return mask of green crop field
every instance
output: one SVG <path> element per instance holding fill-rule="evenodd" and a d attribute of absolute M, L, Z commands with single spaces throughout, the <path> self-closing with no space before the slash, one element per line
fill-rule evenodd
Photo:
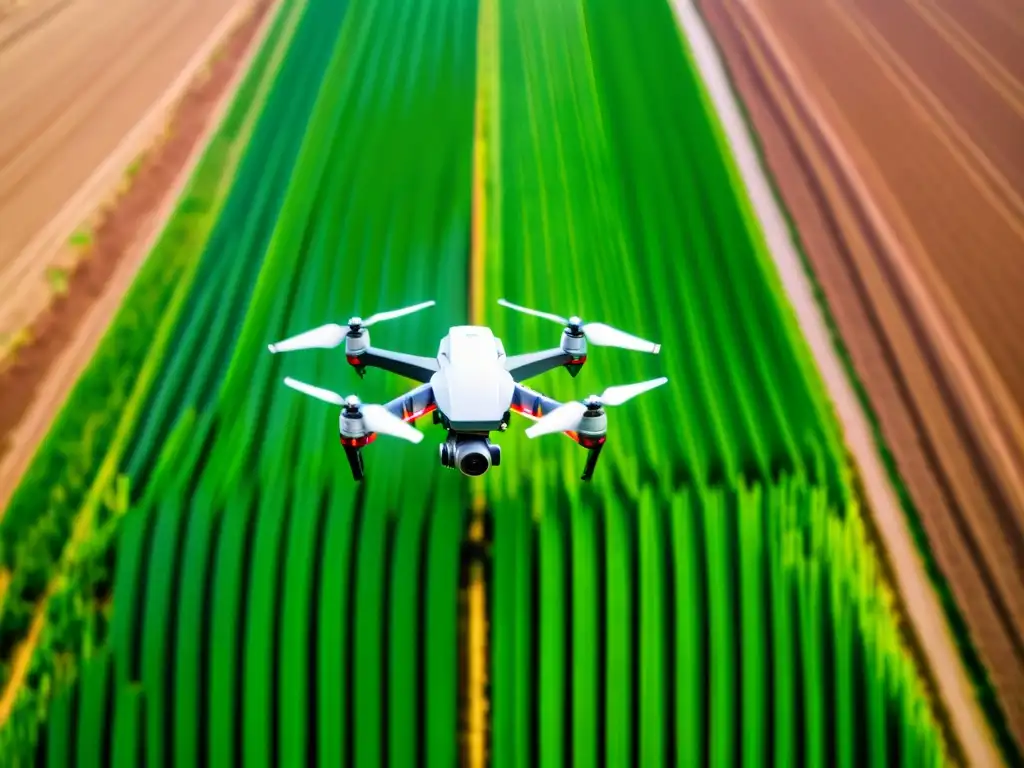
<path fill-rule="evenodd" d="M 900 618 L 865 532 L 854 478 L 829 401 L 784 296 L 696 70 L 665 0 L 636 0 L 628 14 L 609 0 L 284 0 L 275 25 L 185 196 L 0 523 L 3 693 L 10 707 L 0 730 L 0 764 L 90 766 L 450 765 L 459 760 L 463 671 L 459 594 L 469 520 L 483 508 L 488 531 L 489 753 L 495 766 L 617 765 L 943 765 L 952 749 L 900 632 Z M 450 325 L 486 322 L 511 354 L 555 345 L 560 327 L 499 308 L 500 298 L 612 324 L 664 344 L 658 357 L 596 347 L 578 379 L 557 370 L 529 384 L 564 400 L 661 375 L 670 383 L 610 412 L 609 440 L 592 484 L 579 483 L 585 452 L 563 436 L 525 440 L 522 419 L 502 436 L 503 464 L 477 482 L 438 467 L 436 426 L 419 447 L 383 437 L 366 451 L 367 480 L 354 485 L 336 438 L 337 410 L 283 387 L 285 375 L 376 403 L 398 396 L 409 383 L 374 370 L 361 382 L 336 350 L 267 355 L 266 344 L 323 323 L 436 298 L 437 307 L 374 331 L 375 344 L 430 356 Z"/>

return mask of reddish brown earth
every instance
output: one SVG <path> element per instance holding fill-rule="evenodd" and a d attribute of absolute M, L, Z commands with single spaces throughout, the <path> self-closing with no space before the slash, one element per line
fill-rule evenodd
<path fill-rule="evenodd" d="M 930 546 L 990 676 L 1002 710 L 1017 741 L 1024 744 L 1024 496 L 1021 492 L 1024 460 L 1024 202 L 1024 15 L 1019 4 L 997 0 L 852 0 L 846 3 L 785 0 L 702 0 L 699 4 L 716 38 L 832 314 L 919 515 Z"/>
<path fill-rule="evenodd" d="M 68 267 L 75 254 L 61 251 L 72 231 L 89 216 L 89 207 L 113 194 L 130 162 L 158 136 L 173 105 L 237 13 L 242 0 L 180 0 L 170 4 L 157 0 L 22 0 L 0 20 L 0 284 L 10 291 L 0 308 L 0 354 L 6 346 L 4 338 L 18 333 L 33 320 L 52 292 L 45 275 L 49 266 Z"/>
<path fill-rule="evenodd" d="M 67 294 L 54 298 L 30 326 L 31 342 L 0 364 L 0 441 L 0 510 L 49 424 L 46 418 L 28 420 L 39 423 L 25 429 L 26 416 L 41 394 L 54 401 L 48 411 L 55 412 L 70 385 L 84 367 L 134 275 L 173 200 L 179 192 L 232 90 L 253 52 L 255 39 L 265 31 L 269 7 L 274 5 L 273 0 L 258 0 L 223 42 L 206 70 L 195 79 L 175 108 L 162 141 L 150 148 L 139 162 L 130 184 L 95 217 L 92 242 L 70 275 Z M 82 325 L 91 325 L 84 335 Z"/>

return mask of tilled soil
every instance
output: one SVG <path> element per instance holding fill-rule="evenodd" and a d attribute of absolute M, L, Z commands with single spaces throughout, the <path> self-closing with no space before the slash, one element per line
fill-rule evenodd
<path fill-rule="evenodd" d="M 1003 415 L 1003 429 L 993 436 L 967 401 L 965 379 L 991 384 L 977 358 L 957 369 L 949 353 L 981 337 L 1019 404 L 1024 401 L 1024 379 L 1016 379 L 1015 366 L 1024 362 L 1024 283 L 1024 245 L 1013 210 L 1021 169 L 1006 171 L 1024 148 L 1024 141 L 1012 142 L 1019 111 L 991 88 L 985 97 L 977 70 L 957 63 L 949 72 L 938 65 L 937 31 L 920 23 L 921 13 L 963 14 L 963 28 L 983 28 L 977 8 L 963 11 L 951 0 L 927 5 L 860 0 L 846 6 L 848 14 L 862 13 L 894 40 L 888 43 L 905 55 L 911 75 L 894 75 L 879 63 L 878 47 L 869 48 L 828 3 L 766 1 L 704 0 L 699 4 L 716 37 L 827 302 L 923 524 L 925 534 L 990 675 L 1012 733 L 1024 743 L 1024 583 L 1022 579 L 1022 513 L 1014 493 L 1012 472 L 1020 470 L 1019 453 L 999 466 L 991 443 L 998 436 L 1016 452 L 1012 410 L 988 387 L 986 407 Z M 940 337 L 940 324 L 930 323 L 899 259 L 912 259 L 928 276 L 931 299 L 968 328 L 954 326 L 955 338 Z M 927 109 L 906 85 L 912 79 L 935 87 Z M 841 159 L 824 135 L 821 114 L 849 154 Z M 944 115 L 974 109 L 963 128 L 950 128 Z M 1011 71 L 1006 40 L 991 53 L 1008 61 L 989 70 Z M 851 164 L 871 194 L 851 178 Z M 867 198 L 882 211 L 881 225 Z M 1001 158 L 986 168 L 989 154 Z"/>
<path fill-rule="evenodd" d="M 28 247 L 31 241 L 155 103 L 234 4 L 236 0 L 179 0 L 171 4 L 152 0 L 32 0 L 0 23 L 0 181 L 0 263 L 5 264 Z"/>
<path fill-rule="evenodd" d="M 750 4 L 763 12 L 826 118 L 842 136 L 848 152 L 885 210 L 914 266 L 928 278 L 931 290 L 962 317 L 994 364 L 1016 404 L 1016 421 L 1024 411 L 1024 310 L 1018 301 L 1024 290 L 1024 148 L 1024 95 L 1018 80 L 998 74 L 1008 70 L 998 59 L 982 60 L 987 39 L 972 41 L 983 53 L 971 54 L 956 18 L 971 11 L 966 0 L 951 5 L 941 29 L 958 43 L 949 43 L 934 27 L 921 22 L 920 0 L 833 2 L 819 3 L 758 0 Z M 1002 5 L 1002 0 L 990 0 L 985 7 Z M 1024 50 L 1023 36 L 1017 51 Z"/>
<path fill-rule="evenodd" d="M 99 201 L 112 197 L 134 157 L 154 141 L 196 71 L 235 20 L 241 0 L 184 0 L 168 4 L 153 0 L 28 0 L 0 22 L 0 185 L 0 282 L 9 293 L 0 304 L 0 356 L 17 343 L 21 333 L 47 304 L 63 271 L 74 265 L 78 251 L 68 246 L 68 236 L 88 217 Z"/>
<path fill-rule="evenodd" d="M 9 438 L 50 373 L 55 360 L 64 352 L 80 321 L 108 286 L 108 282 L 129 249 L 138 248 L 158 223 L 154 219 L 169 190 L 185 168 L 207 130 L 214 111 L 247 55 L 272 0 L 258 0 L 254 8 L 230 34 L 206 72 L 197 79 L 177 107 L 164 139 L 144 156 L 131 184 L 102 214 L 87 254 L 70 275 L 68 292 L 55 300 L 30 328 L 31 343 L 18 351 L 14 359 L 0 371 L 0 390 L 5 394 L 0 400 L 0 459 L 10 450 L 24 450 L 24 446 L 13 446 Z"/>

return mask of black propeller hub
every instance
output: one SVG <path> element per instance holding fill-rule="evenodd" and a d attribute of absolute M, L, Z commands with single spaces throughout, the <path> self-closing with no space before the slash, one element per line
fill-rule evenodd
<path fill-rule="evenodd" d="M 359 335 L 362 330 L 362 325 L 363 321 L 361 317 L 356 316 L 349 319 L 348 323 L 349 331 L 349 335 L 354 337 Z"/>
<path fill-rule="evenodd" d="M 361 416 L 360 408 L 361 404 L 360 400 L 355 395 L 347 397 L 344 406 L 344 413 L 346 417 L 353 418 L 360 418 Z"/>
<path fill-rule="evenodd" d="M 584 335 L 582 329 L 582 321 L 580 317 L 577 316 L 573 316 L 569 318 L 567 329 L 570 336 L 575 337 L 580 337 Z"/>
<path fill-rule="evenodd" d="M 601 412 L 603 405 L 602 401 L 597 395 L 589 395 L 583 402 L 587 410 L 587 415 L 593 415 Z"/>

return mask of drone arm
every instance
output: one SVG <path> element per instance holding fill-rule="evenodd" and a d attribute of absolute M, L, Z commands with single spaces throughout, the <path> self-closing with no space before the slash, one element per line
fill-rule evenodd
<path fill-rule="evenodd" d="M 373 367 L 388 371 L 422 383 L 427 383 L 438 369 L 436 359 L 390 351 L 373 347 L 368 347 L 357 355 L 350 355 L 348 359 L 350 363 L 358 368 Z"/>
<path fill-rule="evenodd" d="M 563 404 L 555 399 L 543 395 L 527 387 L 517 384 L 515 388 L 511 410 L 521 414 L 535 421 L 557 408 Z M 591 436 L 581 435 L 575 432 L 568 431 L 564 433 L 581 446 L 588 450 L 587 460 L 581 479 L 585 481 L 590 481 L 596 468 L 605 440 L 604 436 Z"/>
<path fill-rule="evenodd" d="M 418 419 L 436 410 L 436 402 L 432 386 L 428 383 L 417 387 L 403 395 L 385 404 L 384 407 L 394 415 L 410 423 L 414 423 Z"/>
<path fill-rule="evenodd" d="M 559 401 L 539 393 L 523 385 L 516 384 L 511 406 L 511 410 L 535 421 L 564 404 Z M 578 442 L 578 438 L 575 432 L 565 432 L 569 437 Z"/>
<path fill-rule="evenodd" d="M 506 358 L 505 367 L 515 382 L 519 382 L 556 368 L 566 366 L 581 366 L 586 359 L 585 355 L 574 354 L 557 348 L 519 355 Z"/>

